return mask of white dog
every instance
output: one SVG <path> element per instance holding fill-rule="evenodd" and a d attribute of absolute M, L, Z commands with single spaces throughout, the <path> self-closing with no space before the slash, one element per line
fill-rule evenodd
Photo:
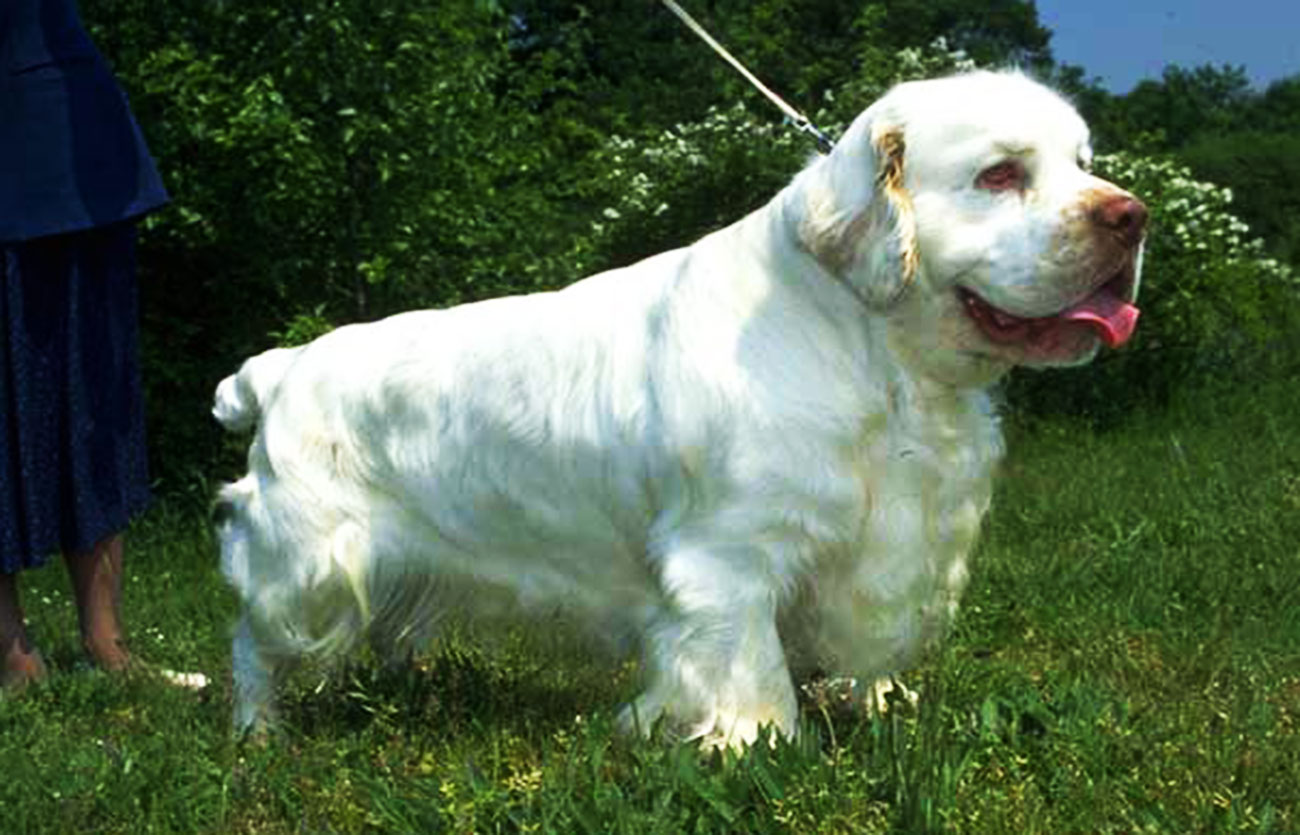
<path fill-rule="evenodd" d="M 816 159 L 765 207 L 692 245 L 578 282 L 563 290 L 414 313 L 338 330 L 300 349 L 280 349 L 254 357 L 218 387 L 214 414 L 230 428 L 258 425 L 246 477 L 223 488 L 217 507 L 224 569 L 245 605 L 234 643 L 235 727 L 259 728 L 272 718 L 274 673 L 297 655 L 339 653 L 363 635 L 396 656 L 427 638 L 440 609 L 508 589 L 514 608 L 564 606 L 603 632 L 635 637 L 643 651 L 646 689 L 622 714 L 627 725 L 646 728 L 660 718 L 685 735 L 727 745 L 752 741 L 765 723 L 793 735 L 798 711 L 788 661 L 809 661 L 868 683 L 907 666 L 954 613 L 1003 443 L 987 389 L 1011 367 L 1077 365 L 1132 334 L 1146 210 L 1133 196 L 1091 174 L 1087 126 L 1063 99 L 1019 74 L 978 73 L 899 85 L 859 117 L 829 156 Z"/>

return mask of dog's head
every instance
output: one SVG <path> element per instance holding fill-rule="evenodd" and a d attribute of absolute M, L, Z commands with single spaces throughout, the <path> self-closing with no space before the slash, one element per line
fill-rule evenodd
<path fill-rule="evenodd" d="M 893 341 L 927 368 L 956 381 L 996 374 L 1012 365 L 1071 365 L 1089 361 L 1101 345 L 1120 346 L 1131 336 L 1137 319 L 1136 298 L 1147 215 L 1144 205 L 1124 190 L 1089 173 L 1091 158 L 1087 127 L 1072 107 L 1053 92 L 1019 74 L 983 72 L 898 85 L 854 122 L 832 153 L 806 173 L 801 243 L 830 272 L 847 283 L 861 300 L 894 322 Z"/>

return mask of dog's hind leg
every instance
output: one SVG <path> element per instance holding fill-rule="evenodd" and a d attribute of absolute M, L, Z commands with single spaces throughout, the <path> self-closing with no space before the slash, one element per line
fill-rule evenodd
<path fill-rule="evenodd" d="M 282 664 L 260 649 L 250 616 L 246 612 L 238 624 L 232 646 L 232 669 L 234 696 L 233 726 L 236 736 L 263 736 L 275 724 L 276 712 L 274 699 L 276 675 Z"/>

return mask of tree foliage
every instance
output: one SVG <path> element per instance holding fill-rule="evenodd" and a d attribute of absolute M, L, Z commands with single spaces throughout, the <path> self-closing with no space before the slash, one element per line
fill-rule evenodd
<path fill-rule="evenodd" d="M 1243 123 L 1243 117 L 1251 102 L 1249 82 L 1241 67 L 1215 68 L 1207 65 L 1189 69 L 1172 66 L 1165 68 L 1161 81 L 1142 81 L 1124 98 L 1118 107 L 1123 119 L 1123 129 L 1128 136 L 1139 138 L 1152 145 L 1164 148 L 1173 148 L 1202 133 L 1223 133 Z"/>
<path fill-rule="evenodd" d="M 149 219 L 142 261 L 145 283 L 146 348 L 152 401 L 199 404 L 242 357 L 271 345 L 273 333 L 307 336 L 331 324 L 374 317 L 413 306 L 448 303 L 553 284 L 573 225 L 556 218 L 557 180 L 549 175 L 564 134 L 551 128 L 528 100 L 556 74 L 550 63 L 530 68 L 525 83 L 512 56 L 504 14 L 486 6 L 394 0 L 378 8 L 357 2 L 305 0 L 282 4 L 181 0 L 161 6 L 137 0 L 105 0 L 93 8 L 97 37 L 123 79 L 174 198 L 174 207 Z M 195 421 L 167 421 L 156 430 L 168 464 L 216 441 L 207 427 Z"/>

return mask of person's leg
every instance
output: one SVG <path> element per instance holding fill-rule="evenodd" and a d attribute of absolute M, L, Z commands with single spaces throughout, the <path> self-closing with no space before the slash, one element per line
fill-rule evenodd
<path fill-rule="evenodd" d="M 2 662 L 0 669 L 0 687 L 18 689 L 30 682 L 45 678 L 47 671 L 40 654 L 31 643 L 26 631 L 18 591 L 17 574 L 0 573 L 0 655 Z"/>
<path fill-rule="evenodd" d="M 71 580 L 78 613 L 82 645 L 91 661 L 103 670 L 116 671 L 125 669 L 131 660 L 126 646 L 125 633 L 121 620 L 122 563 L 123 559 L 123 534 L 117 533 L 103 539 L 87 551 L 66 554 L 65 559 Z"/>

